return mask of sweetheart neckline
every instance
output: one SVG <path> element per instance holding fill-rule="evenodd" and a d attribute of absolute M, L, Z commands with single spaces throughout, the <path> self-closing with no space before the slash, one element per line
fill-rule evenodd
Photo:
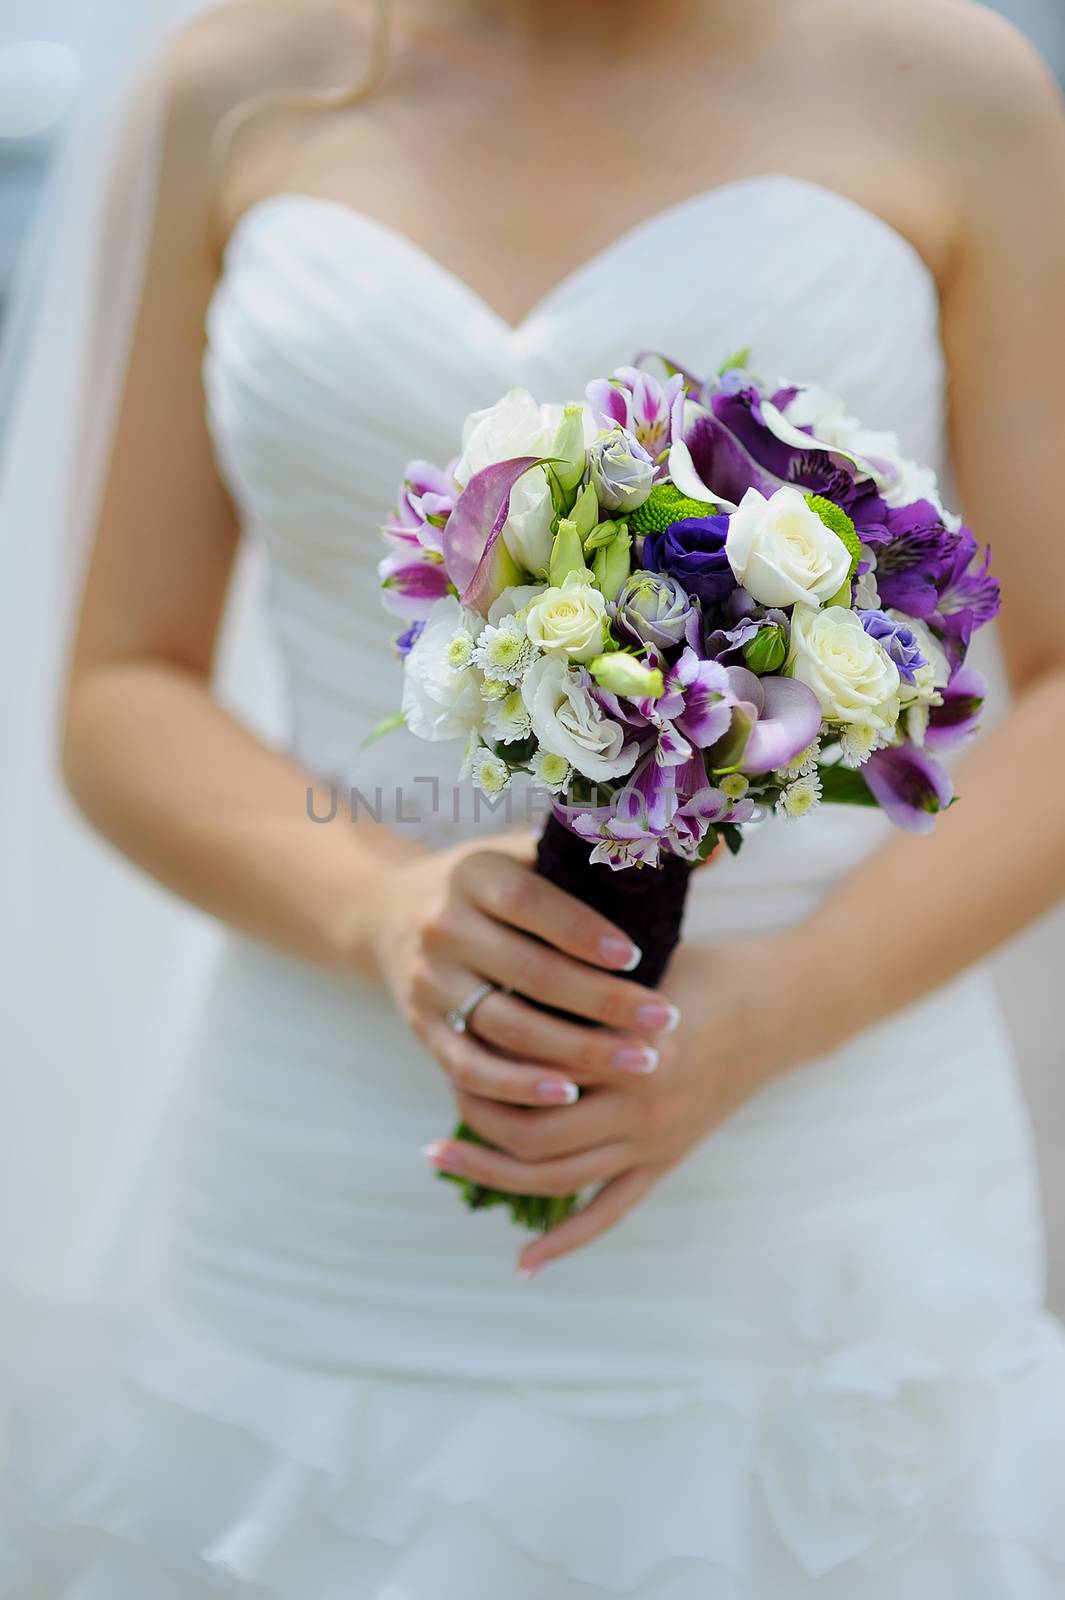
<path fill-rule="evenodd" d="M 349 224 L 375 232 L 406 252 L 414 260 L 461 293 L 509 339 L 519 340 L 568 292 L 623 251 L 659 229 L 745 191 L 779 183 L 801 191 L 860 220 L 907 255 L 938 303 L 940 286 L 931 266 L 909 237 L 879 213 L 829 186 L 781 172 L 767 172 L 741 177 L 714 185 L 663 207 L 622 231 L 553 283 L 515 323 L 507 319 L 471 283 L 404 232 L 341 199 L 300 190 L 284 190 L 263 196 L 246 207 L 234 221 L 224 247 L 223 264 L 247 231 L 273 209 L 298 204 L 321 208 L 346 219 Z"/>

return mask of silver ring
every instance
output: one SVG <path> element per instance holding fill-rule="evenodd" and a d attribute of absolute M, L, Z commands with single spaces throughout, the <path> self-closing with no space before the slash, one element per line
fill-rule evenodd
<path fill-rule="evenodd" d="M 446 1016 L 447 1023 L 456 1034 L 463 1034 L 468 1031 L 474 1011 L 487 996 L 497 991 L 498 986 L 491 982 L 485 982 L 477 988 L 471 996 L 460 1006 L 449 1011 Z"/>

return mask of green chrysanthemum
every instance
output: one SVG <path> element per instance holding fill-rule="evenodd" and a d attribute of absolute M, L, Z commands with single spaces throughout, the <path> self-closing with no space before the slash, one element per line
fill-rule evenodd
<path fill-rule="evenodd" d="M 671 483 L 664 483 L 653 488 L 647 500 L 627 518 L 630 530 L 641 535 L 664 531 L 676 522 L 690 518 L 713 516 L 718 513 L 718 508 L 713 504 L 696 500 L 686 496 Z"/>
<path fill-rule="evenodd" d="M 861 557 L 861 542 L 857 534 L 854 522 L 844 510 L 823 496 L 812 494 L 807 497 L 807 504 L 830 530 L 837 535 L 851 556 L 851 565 L 847 580 L 849 582 L 856 575 Z"/>

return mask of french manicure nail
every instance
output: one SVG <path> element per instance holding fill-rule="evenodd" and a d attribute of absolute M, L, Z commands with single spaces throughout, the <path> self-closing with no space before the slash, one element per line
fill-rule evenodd
<path fill-rule="evenodd" d="M 620 1070 L 640 1074 L 648 1074 L 654 1071 L 659 1064 L 659 1052 L 651 1045 L 633 1045 L 621 1047 L 615 1054 L 614 1063 Z"/>
<path fill-rule="evenodd" d="M 636 1017 L 638 1025 L 658 1033 L 671 1033 L 678 1027 L 680 1020 L 680 1011 L 674 1004 L 664 1001 L 657 1001 L 641 1005 L 637 1010 Z"/>
<path fill-rule="evenodd" d="M 642 951 L 630 940 L 613 936 L 607 936 L 600 940 L 600 953 L 604 962 L 620 971 L 631 972 L 637 967 L 642 959 Z"/>
<path fill-rule="evenodd" d="M 533 1265 L 519 1265 L 516 1270 L 519 1277 L 526 1279 L 531 1279 L 541 1269 L 537 1263 Z"/>
<path fill-rule="evenodd" d="M 571 1082 L 552 1080 L 543 1080 L 537 1084 L 537 1095 L 540 1100 L 553 1104 L 574 1104 L 579 1097 L 579 1089 L 577 1085 Z"/>
<path fill-rule="evenodd" d="M 462 1172 L 462 1157 L 456 1150 L 446 1148 L 443 1141 L 438 1140 L 431 1142 L 423 1147 L 422 1153 L 434 1166 L 453 1172 Z"/>

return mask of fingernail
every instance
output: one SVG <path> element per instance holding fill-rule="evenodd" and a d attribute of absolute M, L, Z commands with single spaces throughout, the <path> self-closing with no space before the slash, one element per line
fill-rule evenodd
<path fill-rule="evenodd" d="M 437 1141 L 431 1142 L 423 1147 L 422 1153 L 434 1166 L 454 1172 L 462 1172 L 462 1159 L 460 1154 L 452 1148 L 446 1147 L 444 1141 Z"/>
<path fill-rule="evenodd" d="M 653 1072 L 659 1064 L 659 1052 L 650 1045 L 633 1045 L 620 1048 L 614 1056 L 614 1063 L 620 1070 L 640 1074 L 647 1074 Z"/>
<path fill-rule="evenodd" d="M 579 1097 L 579 1089 L 577 1085 L 571 1082 L 555 1080 L 543 1080 L 537 1084 L 536 1092 L 539 1099 L 552 1104 L 574 1104 Z"/>
<path fill-rule="evenodd" d="M 539 1263 L 533 1265 L 519 1265 L 516 1270 L 519 1277 L 526 1279 L 531 1279 L 540 1269 Z"/>
<path fill-rule="evenodd" d="M 636 1015 L 638 1025 L 657 1033 L 671 1033 L 678 1027 L 680 1020 L 680 1011 L 674 1004 L 663 1001 L 645 1003 L 638 1008 Z"/>
<path fill-rule="evenodd" d="M 606 936 L 600 940 L 600 952 L 602 960 L 607 964 L 619 970 L 627 972 L 634 971 L 642 959 L 642 951 L 630 940 L 613 936 Z"/>

